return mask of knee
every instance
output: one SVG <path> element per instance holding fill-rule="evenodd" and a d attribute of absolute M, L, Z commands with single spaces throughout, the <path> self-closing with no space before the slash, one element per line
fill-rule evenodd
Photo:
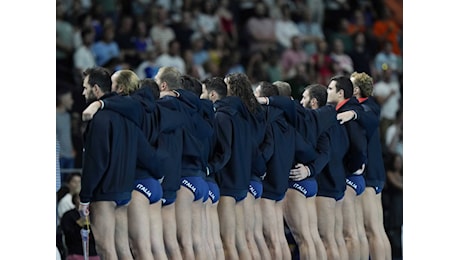
<path fill-rule="evenodd" d="M 346 242 L 347 241 L 352 241 L 357 243 L 358 242 L 359 242 L 358 234 L 357 234 L 356 230 L 344 230 L 343 235 L 343 236 Z"/>

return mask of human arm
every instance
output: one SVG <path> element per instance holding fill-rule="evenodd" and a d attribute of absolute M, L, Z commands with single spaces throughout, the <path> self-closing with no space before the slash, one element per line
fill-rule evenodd
<path fill-rule="evenodd" d="M 307 165 L 310 171 L 310 176 L 314 177 L 315 176 L 322 171 L 327 164 L 328 164 L 330 155 L 330 139 L 328 134 L 326 133 L 322 133 L 318 139 L 316 146 L 317 154 L 318 154 L 317 158 L 313 161 L 309 162 Z"/>
<path fill-rule="evenodd" d="M 367 140 L 365 130 L 355 121 L 350 121 L 345 125 L 347 132 L 348 137 L 350 141 L 350 146 L 348 151 L 345 157 L 345 165 L 349 173 L 358 174 L 362 174 L 364 168 L 367 163 Z"/>
<path fill-rule="evenodd" d="M 148 141 L 144 134 L 139 130 L 137 134 L 137 166 L 145 169 L 149 172 L 151 176 L 161 181 L 163 180 L 164 174 L 161 170 L 161 165 L 168 156 L 168 153 L 164 150 L 157 149 L 152 146 Z"/>
<path fill-rule="evenodd" d="M 231 157 L 232 145 L 233 128 L 231 119 L 225 115 L 221 113 L 217 112 L 216 116 L 215 127 L 216 138 L 217 137 L 214 149 L 214 154 L 209 161 L 208 166 L 210 173 L 215 173 L 222 169 L 227 163 Z"/>
<path fill-rule="evenodd" d="M 142 106 L 140 102 L 128 96 L 122 96 L 116 95 L 105 99 L 92 102 L 82 113 L 82 120 L 87 121 L 93 118 L 94 116 L 99 110 L 106 109 L 116 112 L 125 117 L 134 123 L 139 127 L 141 126 L 143 118 L 142 117 L 144 112 Z"/>
<path fill-rule="evenodd" d="M 81 205 L 88 205 L 91 200 L 94 191 L 103 178 L 108 168 L 110 161 L 110 156 L 109 156 L 111 148 L 110 143 L 110 138 L 113 126 L 109 118 L 102 115 L 96 115 L 94 119 L 89 124 L 85 135 L 86 139 L 84 144 L 83 157 L 83 161 L 80 196 Z M 85 211 L 87 213 L 87 206 Z"/>

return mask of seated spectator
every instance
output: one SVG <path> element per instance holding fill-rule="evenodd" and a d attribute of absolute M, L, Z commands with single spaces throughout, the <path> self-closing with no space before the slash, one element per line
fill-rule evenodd
<path fill-rule="evenodd" d="M 347 74 L 351 74 L 354 70 L 354 67 L 353 62 L 350 56 L 346 53 L 345 53 L 343 41 L 339 38 L 336 38 L 333 43 L 333 48 L 330 55 L 331 59 L 338 64 L 339 73 Z"/>
<path fill-rule="evenodd" d="M 61 222 L 61 226 L 63 233 L 67 255 L 66 260 L 82 260 L 84 259 L 82 239 L 80 231 L 84 228 L 86 222 L 81 218 L 78 210 L 75 206 L 79 205 L 80 201 L 79 194 L 77 193 L 73 194 L 71 198 L 74 208 L 66 212 L 62 217 Z M 97 254 L 95 246 L 95 241 L 90 227 L 89 238 L 89 253 L 88 251 L 89 260 L 99 260 L 100 258 Z"/>
<path fill-rule="evenodd" d="M 296 65 L 301 64 L 306 64 L 308 60 L 308 56 L 302 47 L 301 39 L 299 35 L 294 35 L 291 39 L 291 43 L 289 48 L 288 48 L 282 52 L 281 60 L 283 71 L 283 73 L 287 79 L 295 76 L 295 70 Z"/>
<path fill-rule="evenodd" d="M 281 7 L 281 11 L 282 15 L 281 19 L 275 19 L 275 35 L 279 46 L 281 51 L 291 48 L 291 42 L 292 37 L 301 35 L 297 26 L 291 18 L 291 11 L 288 4 L 283 4 Z"/>
<path fill-rule="evenodd" d="M 120 50 L 118 44 L 114 39 L 115 35 L 115 28 L 112 26 L 104 26 L 103 39 L 98 41 L 93 45 L 92 50 L 95 56 L 96 60 L 96 65 L 99 66 L 105 67 L 115 59 L 120 59 Z"/>
<path fill-rule="evenodd" d="M 249 52 L 260 51 L 265 52 L 268 48 L 272 47 L 277 47 L 277 40 L 275 32 L 275 20 L 268 16 L 267 7 L 263 1 L 258 1 L 255 6 L 255 15 L 249 18 L 246 24 L 246 28 L 248 35 L 249 48 Z"/>
<path fill-rule="evenodd" d="M 59 219 L 68 211 L 75 208 L 75 204 L 73 204 L 72 200 L 72 196 L 75 194 L 79 194 L 81 187 L 81 174 L 79 173 L 71 173 L 65 181 L 64 185 L 68 188 L 68 192 L 57 202 L 58 217 Z"/>
<path fill-rule="evenodd" d="M 317 50 L 317 45 L 319 41 L 325 38 L 322 28 L 320 24 L 312 20 L 311 9 L 305 8 L 303 12 L 302 20 L 296 23 L 302 37 L 304 48 L 308 55 L 316 54 Z"/>
<path fill-rule="evenodd" d="M 180 52 L 180 45 L 179 41 L 175 40 L 173 40 L 169 42 L 168 47 L 168 51 L 162 54 L 156 58 L 155 63 L 156 65 L 161 67 L 165 67 L 169 66 L 177 68 L 181 74 L 184 74 L 186 70 L 185 65 L 184 59 L 181 57 Z"/>
<path fill-rule="evenodd" d="M 176 39 L 176 35 L 174 31 L 169 24 L 169 15 L 166 9 L 160 6 L 157 11 L 156 20 L 150 30 L 150 36 L 154 43 L 154 45 L 158 50 L 159 53 L 167 53 L 169 47 L 168 45 L 170 41 Z"/>

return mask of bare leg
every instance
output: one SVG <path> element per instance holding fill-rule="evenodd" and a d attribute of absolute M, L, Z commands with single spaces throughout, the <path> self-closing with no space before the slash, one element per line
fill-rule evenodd
<path fill-rule="evenodd" d="M 208 246 L 207 250 L 209 250 L 209 255 L 210 259 L 217 259 L 216 251 L 215 246 L 213 234 L 213 227 L 211 215 L 212 200 L 210 198 L 204 203 L 205 207 L 205 213 L 203 217 L 203 221 L 202 226 L 206 228 L 204 228 L 205 234 L 204 233 L 205 242 L 206 242 Z M 220 240 L 220 235 L 219 238 Z"/>
<path fill-rule="evenodd" d="M 381 197 L 382 193 L 378 193 L 374 198 L 375 200 L 375 204 L 377 207 L 377 219 L 380 231 L 381 238 L 384 244 L 385 255 L 385 259 L 388 260 L 392 260 L 392 254 L 391 245 L 389 241 L 389 239 L 386 233 L 384 225 L 383 214 L 382 202 Z"/>
<path fill-rule="evenodd" d="M 370 187 L 366 187 L 364 193 L 360 196 L 361 198 L 363 215 L 365 231 L 367 235 L 369 246 L 370 255 L 372 260 L 385 260 L 385 251 L 384 244 L 381 237 L 380 233 L 380 229 L 378 221 L 378 208 L 376 204 L 376 200 L 374 197 L 376 196 L 374 188 Z"/>
<path fill-rule="evenodd" d="M 290 260 L 292 259 L 291 252 L 289 245 L 286 238 L 284 226 L 283 209 L 285 198 L 283 198 L 283 199 L 275 203 L 276 216 L 277 220 L 278 237 L 280 242 L 281 252 L 282 250 L 282 256 L 284 260 Z"/>
<path fill-rule="evenodd" d="M 220 231 L 219 221 L 218 208 L 218 204 L 221 202 L 216 202 L 210 206 L 210 215 L 211 223 L 210 227 L 212 227 L 212 235 L 211 237 L 213 241 L 216 254 L 216 260 L 224 260 L 225 258 L 224 250 L 221 238 Z"/>
<path fill-rule="evenodd" d="M 115 227 L 116 223 L 115 214 L 115 203 L 111 201 L 98 201 L 96 202 L 91 202 L 90 207 L 90 212 L 91 230 L 93 233 L 95 241 L 96 249 L 101 259 L 108 260 L 118 260 L 115 244 Z"/>
<path fill-rule="evenodd" d="M 289 228 L 298 246 L 299 250 L 299 259 L 316 259 L 316 251 L 309 227 L 305 224 L 309 222 L 309 217 L 305 203 L 305 196 L 299 192 L 292 189 L 287 189 L 286 196 L 284 206 L 284 217 Z"/>
<path fill-rule="evenodd" d="M 115 244 L 117 249 L 117 253 L 118 259 L 123 260 L 133 260 L 133 258 L 130 247 L 128 233 L 128 206 L 126 205 L 124 206 L 116 207 L 115 212 L 116 219 L 115 238 Z"/>
<path fill-rule="evenodd" d="M 318 231 L 321 238 L 326 251 L 327 257 L 328 260 L 340 260 L 340 255 L 339 250 L 335 236 L 335 220 L 336 202 L 334 198 L 319 196 L 317 196 L 315 200 L 316 202 L 317 215 L 318 225 Z"/>
<path fill-rule="evenodd" d="M 265 240 L 263 233 L 263 220 L 260 203 L 261 203 L 261 199 L 259 198 L 254 201 L 255 217 L 255 221 L 254 226 L 255 224 L 254 234 L 255 238 L 261 257 L 261 259 L 266 260 L 270 260 L 271 258 L 270 252 L 266 243 Z"/>
<path fill-rule="evenodd" d="M 356 216 L 357 228 L 358 236 L 360 244 L 360 252 L 361 260 L 369 260 L 369 243 L 367 238 L 364 224 L 363 207 L 362 203 L 364 193 L 356 197 Z"/>
<path fill-rule="evenodd" d="M 230 196 L 221 196 L 217 209 L 218 209 L 219 225 L 220 229 L 220 233 L 223 245 L 225 257 L 226 260 L 239 260 L 238 253 L 236 246 L 236 236 L 235 232 L 236 228 L 236 202 L 234 198 Z"/>
<path fill-rule="evenodd" d="M 235 207 L 236 213 L 236 245 L 239 257 L 239 259 L 243 259 L 243 260 L 247 259 L 250 260 L 251 258 L 251 253 L 249 250 L 246 240 L 246 225 L 245 221 L 244 205 L 243 207 L 244 202 L 247 198 L 244 199 L 244 200 L 237 202 Z"/>
<path fill-rule="evenodd" d="M 343 206 L 344 198 L 340 199 L 342 200 L 336 201 L 336 211 L 335 234 L 337 245 L 339 249 L 340 259 L 343 260 L 347 260 L 349 259 L 348 252 L 343 232 Z"/>
<path fill-rule="evenodd" d="M 193 250 L 195 255 L 195 259 L 208 259 L 208 251 L 205 250 L 206 246 L 205 245 L 205 237 L 203 237 L 203 231 L 202 220 L 204 213 L 204 202 L 200 199 L 192 202 L 192 221 L 191 225 Z"/>
<path fill-rule="evenodd" d="M 168 258 L 166 254 L 166 251 L 163 238 L 164 237 L 163 232 L 162 208 L 162 201 L 157 202 L 149 205 L 150 232 L 150 240 L 152 252 L 155 260 L 167 260 Z"/>
<path fill-rule="evenodd" d="M 243 203 L 245 218 L 245 223 L 246 223 L 245 227 L 246 239 L 248 247 L 251 253 L 252 259 L 255 260 L 260 260 L 261 256 L 259 252 L 255 238 L 254 232 L 255 228 L 255 211 L 254 207 L 255 199 L 251 192 L 248 192 L 246 199 L 241 203 Z"/>
<path fill-rule="evenodd" d="M 343 226 L 344 238 L 347 246 L 349 259 L 352 260 L 360 260 L 360 247 L 357 229 L 356 216 L 356 193 L 353 188 L 352 188 L 347 185 L 345 193 L 344 201 L 343 206 Z"/>
<path fill-rule="evenodd" d="M 163 234 L 165 246 L 166 252 L 167 250 L 168 259 L 175 260 L 182 260 L 182 256 L 177 238 L 176 217 L 175 207 L 175 203 L 162 207 L 162 210 Z"/>
<path fill-rule="evenodd" d="M 150 232 L 145 232 L 145 228 L 149 226 L 149 202 L 148 198 L 144 195 L 137 191 L 132 191 L 132 198 L 128 207 L 128 232 L 134 258 L 139 259 L 153 259 L 153 255 L 151 250 L 150 237 Z"/>
<path fill-rule="evenodd" d="M 316 197 L 314 196 L 312 197 L 306 198 L 306 205 L 308 216 L 309 224 L 311 235 L 312 236 L 316 251 L 316 255 L 318 260 L 326 260 L 327 258 L 326 250 L 319 234 L 318 229 L 318 224 L 316 206 Z"/>
<path fill-rule="evenodd" d="M 282 258 L 282 253 L 280 243 L 278 236 L 278 229 L 273 227 L 277 227 L 277 218 L 275 205 L 275 201 L 269 199 L 261 198 L 261 210 L 263 218 L 263 233 L 268 247 L 271 255 L 271 259 L 277 260 Z"/>
<path fill-rule="evenodd" d="M 194 194 L 187 188 L 182 185 L 177 192 L 177 198 L 175 203 L 176 211 L 176 217 L 178 241 L 180 246 L 183 259 L 194 260 L 195 258 L 193 247 L 192 228 L 192 203 L 194 198 Z"/>

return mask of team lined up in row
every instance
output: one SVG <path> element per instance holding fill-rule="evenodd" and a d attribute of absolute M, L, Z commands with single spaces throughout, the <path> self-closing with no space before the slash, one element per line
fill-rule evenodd
<path fill-rule="evenodd" d="M 91 225 L 98 253 L 105 259 L 167 259 L 291 259 L 291 252 L 284 233 L 284 220 L 298 244 L 300 259 L 375 259 L 391 259 L 391 250 L 383 225 L 381 194 L 385 179 L 378 129 L 379 123 L 379 107 L 372 97 L 372 79 L 366 73 L 353 73 L 351 77 L 337 76 L 331 79 L 327 87 L 317 84 L 306 86 L 301 102 L 291 99 L 289 83 L 281 82 L 260 82 L 254 92 L 247 75 L 240 73 L 206 79 L 202 82 L 187 75 L 182 75 L 175 67 L 162 67 L 153 79 L 139 80 L 135 73 L 129 70 L 116 71 L 113 75 L 103 68 L 93 68 L 86 70 L 83 84 L 85 97 L 90 104 L 83 113 L 84 120 L 90 120 L 85 131 L 80 213 L 87 217 L 91 208 Z"/>

